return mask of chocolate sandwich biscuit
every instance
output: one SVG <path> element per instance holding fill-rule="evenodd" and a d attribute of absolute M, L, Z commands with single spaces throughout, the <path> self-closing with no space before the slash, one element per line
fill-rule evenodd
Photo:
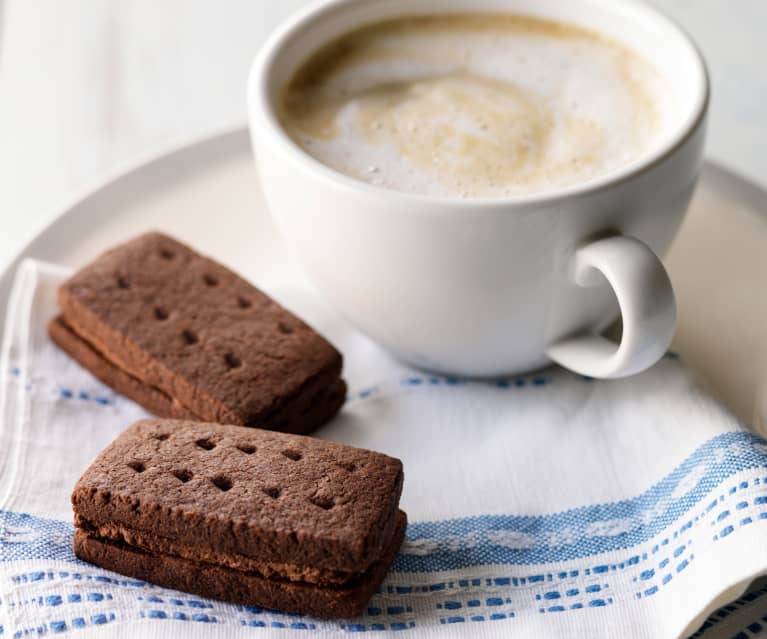
<path fill-rule="evenodd" d="M 49 322 L 49 334 L 58 345 L 103 382 L 159 416 L 217 422 L 306 434 L 329 420 L 342 406 L 347 388 L 341 378 L 342 356 L 330 343 L 294 315 L 228 269 L 171 238 L 158 233 L 148 233 L 107 252 L 63 283 L 58 294 L 61 315 Z"/>
<path fill-rule="evenodd" d="M 403 478 L 401 461 L 383 454 L 296 435 L 191 421 L 153 419 L 136 422 L 100 454 L 76 485 L 72 497 L 76 529 L 74 551 L 83 560 L 140 579 L 203 596 L 322 617 L 348 617 L 358 615 L 382 581 L 403 540 L 407 518 L 398 508 Z"/>

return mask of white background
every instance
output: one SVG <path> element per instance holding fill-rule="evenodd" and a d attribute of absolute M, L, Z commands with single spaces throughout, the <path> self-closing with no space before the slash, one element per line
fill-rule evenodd
<path fill-rule="evenodd" d="M 245 82 L 250 61 L 265 35 L 279 20 L 307 0 L 6 0 L 0 26 L 0 267 L 76 195 L 139 157 L 245 122 Z M 714 88 L 708 156 L 758 182 L 767 182 L 767 32 L 767 0 L 654 0 L 657 5 L 681 22 L 699 41 L 709 61 Z"/>

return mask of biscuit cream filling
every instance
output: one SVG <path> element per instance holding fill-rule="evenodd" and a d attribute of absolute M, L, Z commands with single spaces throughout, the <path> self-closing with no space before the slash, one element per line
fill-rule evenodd
<path fill-rule="evenodd" d="M 154 554 L 169 555 L 191 560 L 227 567 L 235 570 L 257 574 L 267 579 L 279 579 L 294 582 L 302 582 L 315 585 L 345 586 L 364 573 L 356 573 L 323 569 L 287 563 L 261 561 L 247 556 L 231 553 L 220 553 L 209 548 L 195 547 L 173 541 L 154 534 L 150 534 L 113 524 L 96 526 L 80 519 L 77 527 L 93 538 L 130 546 Z"/>

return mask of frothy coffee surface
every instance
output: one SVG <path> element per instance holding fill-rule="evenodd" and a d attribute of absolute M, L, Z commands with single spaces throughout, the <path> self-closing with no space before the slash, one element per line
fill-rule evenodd
<path fill-rule="evenodd" d="M 633 160 L 654 145 L 663 127 L 663 100 L 670 94 L 658 72 L 639 56 L 607 37 L 572 25 L 507 14 L 476 14 L 424 16 L 381 22 L 354 31 L 317 52 L 298 71 L 282 92 L 280 110 L 282 125 L 297 144 L 321 162 L 345 174 L 370 183 L 412 193 L 465 197 L 496 197 L 561 187 L 608 173 Z"/>

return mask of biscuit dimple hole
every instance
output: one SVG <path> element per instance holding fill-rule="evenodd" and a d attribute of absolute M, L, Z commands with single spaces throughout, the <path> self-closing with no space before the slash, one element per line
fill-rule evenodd
<path fill-rule="evenodd" d="M 242 361 L 235 355 L 231 353 L 227 353 L 224 357 L 225 362 L 229 369 L 234 369 L 238 368 L 242 366 Z"/>
<path fill-rule="evenodd" d="M 277 499 L 281 494 L 281 490 L 276 487 L 268 487 L 261 489 L 263 493 L 273 499 Z"/>
<path fill-rule="evenodd" d="M 154 314 L 157 320 L 163 321 L 167 319 L 169 315 L 167 311 L 161 307 L 156 307 L 154 310 Z"/>
<path fill-rule="evenodd" d="M 208 451 L 212 450 L 216 444 L 208 439 L 198 439 L 195 443 L 198 447 Z"/>
<path fill-rule="evenodd" d="M 246 454 L 250 455 L 255 453 L 257 449 L 253 446 L 249 445 L 239 445 L 238 444 L 237 449 Z"/>
<path fill-rule="evenodd" d="M 215 287 L 218 283 L 218 279 L 211 275 L 207 274 L 203 275 L 203 280 L 206 285 L 210 287 Z"/>
<path fill-rule="evenodd" d="M 182 333 L 183 340 L 186 344 L 191 345 L 198 343 L 199 339 L 196 333 L 186 328 Z"/>
<path fill-rule="evenodd" d="M 229 491 L 232 487 L 232 481 L 228 478 L 224 476 L 216 476 L 211 480 L 214 485 L 220 490 L 224 492 Z"/>
<path fill-rule="evenodd" d="M 278 331 L 284 334 L 290 334 L 294 331 L 293 327 L 286 323 L 282 321 L 278 322 Z"/>
<path fill-rule="evenodd" d="M 287 449 L 282 451 L 282 455 L 289 459 L 293 461 L 298 461 L 302 459 L 301 453 L 292 449 Z"/>
<path fill-rule="evenodd" d="M 344 470 L 348 472 L 353 472 L 357 469 L 355 464 L 351 462 L 340 461 L 335 464 Z"/>
<path fill-rule="evenodd" d="M 145 470 L 145 466 L 142 462 L 136 461 L 132 461 L 134 462 L 129 462 L 127 465 L 133 470 L 138 473 L 143 473 Z"/>
<path fill-rule="evenodd" d="M 316 496 L 309 499 L 312 504 L 324 510 L 329 510 L 333 508 L 335 504 L 334 500 L 331 498 Z"/>
<path fill-rule="evenodd" d="M 175 257 L 175 253 L 172 251 L 166 248 L 161 248 L 163 249 L 160 249 L 159 253 L 162 258 L 166 260 L 171 260 Z"/>
<path fill-rule="evenodd" d="M 119 288 L 124 289 L 129 289 L 130 287 L 130 282 L 127 277 L 123 276 L 118 276 L 117 279 L 117 284 Z"/>
<path fill-rule="evenodd" d="M 237 300 L 237 305 L 238 303 L 239 308 L 245 309 L 249 308 L 253 305 L 252 304 L 248 299 L 241 297 L 240 296 Z"/>
<path fill-rule="evenodd" d="M 183 483 L 187 483 L 192 479 L 193 475 L 189 470 L 183 469 L 178 470 L 174 470 L 172 474 L 180 481 Z"/>
<path fill-rule="evenodd" d="M 164 441 L 168 439 L 170 435 L 163 433 L 159 434 L 157 434 L 153 436 L 153 438 L 159 441 Z"/>

